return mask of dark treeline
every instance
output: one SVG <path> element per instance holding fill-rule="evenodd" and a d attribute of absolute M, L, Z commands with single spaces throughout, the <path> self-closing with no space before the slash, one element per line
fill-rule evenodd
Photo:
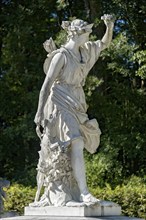
<path fill-rule="evenodd" d="M 90 40 L 99 39 L 103 36 L 105 29 L 103 22 L 99 18 L 105 13 L 111 13 L 116 15 L 116 20 L 113 40 L 110 48 L 102 53 L 96 65 L 88 76 L 85 88 L 87 100 L 89 107 L 88 112 L 91 118 L 96 117 L 100 125 L 102 131 L 101 144 L 96 154 L 92 155 L 85 153 L 88 173 L 88 183 L 103 186 L 105 181 L 113 184 L 117 184 L 134 174 L 138 176 L 144 177 L 146 170 L 146 80 L 146 52 L 145 48 L 146 36 L 146 20 L 145 15 L 146 7 L 145 0 L 72 0 L 30 0 L 3 0 L 1 3 L 1 9 L 0 19 L 1 23 L 0 32 L 0 53 L 1 57 L 0 62 L 0 129 L 1 136 L 0 143 L 0 176 L 27 184 L 32 183 L 35 177 L 35 169 L 38 159 L 39 141 L 35 133 L 34 117 L 37 108 L 38 94 L 45 76 L 42 68 L 46 55 L 42 45 L 45 40 L 53 37 L 58 47 L 64 42 L 65 35 L 61 28 L 61 20 L 72 20 L 74 17 L 83 19 L 95 24 Z"/>

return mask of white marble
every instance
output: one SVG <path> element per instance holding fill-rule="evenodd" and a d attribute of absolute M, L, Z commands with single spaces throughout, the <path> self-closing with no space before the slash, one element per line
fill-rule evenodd
<path fill-rule="evenodd" d="M 99 207 L 95 210 L 94 208 L 86 207 L 88 208 L 82 207 L 65 207 L 67 206 L 61 207 L 47 206 L 45 207 L 36 207 L 38 208 L 30 207 L 25 207 L 25 217 L 26 215 L 31 216 L 36 215 L 45 216 L 43 215 L 50 216 L 57 216 L 64 217 L 68 216 L 72 217 L 79 216 L 77 217 L 92 216 L 101 216 L 101 207 Z M 94 215 L 91 215 L 91 211 L 92 213 Z"/>
<path fill-rule="evenodd" d="M 36 131 L 41 141 L 41 149 L 39 153 L 39 157 L 37 179 L 37 184 L 38 188 L 36 193 L 35 202 L 29 205 L 33 207 L 58 206 L 73 206 L 76 201 L 79 207 L 91 204 L 98 204 L 99 200 L 89 193 L 86 181 L 84 160 L 83 153 L 83 149 L 86 148 L 90 153 L 94 153 L 98 147 L 100 142 L 100 136 L 101 132 L 98 123 L 95 119 L 89 120 L 87 113 L 87 106 L 83 89 L 87 75 L 99 57 L 102 50 L 106 49 L 109 45 L 112 39 L 114 20 L 111 15 L 104 15 L 102 18 L 106 26 L 106 30 L 105 34 L 101 40 L 93 41 L 89 41 L 89 35 L 92 31 L 93 24 L 88 24 L 84 21 L 79 19 L 73 20 L 72 22 L 66 21 L 62 23 L 62 27 L 68 32 L 68 38 L 67 43 L 57 50 L 52 38 L 48 40 L 44 43 L 44 47 L 48 54 L 44 64 L 44 71 L 46 76 L 40 92 L 37 112 L 35 117 Z M 44 192 L 40 199 L 40 192 L 43 186 L 44 188 Z M 41 134 L 40 125 L 44 129 Z"/>
<path fill-rule="evenodd" d="M 121 208 L 118 204 L 108 201 L 100 201 L 101 207 L 101 216 L 116 216 L 121 215 Z"/>
<path fill-rule="evenodd" d="M 98 204 L 96 204 L 88 206 L 81 206 L 79 207 L 77 203 L 76 206 L 66 207 L 67 206 L 61 207 L 48 206 L 44 207 L 25 207 L 25 211 L 24 214 L 27 215 L 32 215 L 30 216 L 36 215 L 45 216 L 43 215 L 52 216 L 72 216 L 85 217 L 105 216 L 116 216 L 121 215 L 121 207 L 118 205 L 112 202 L 104 201 L 102 201 Z"/>

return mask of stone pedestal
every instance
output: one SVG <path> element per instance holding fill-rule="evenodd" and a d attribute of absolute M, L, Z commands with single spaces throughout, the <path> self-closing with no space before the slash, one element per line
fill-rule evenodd
<path fill-rule="evenodd" d="M 121 215 L 121 207 L 113 202 L 101 201 L 100 204 L 98 204 L 90 206 L 76 207 L 65 207 L 67 206 L 61 207 L 48 206 L 42 207 L 25 207 L 25 213 L 24 211 L 25 216 L 31 216 L 35 215 L 42 216 L 48 215 L 46 216 L 62 216 L 81 217 L 85 217 L 105 216 L 116 216 Z"/>
<path fill-rule="evenodd" d="M 52 206 L 40 207 L 25 207 L 25 209 L 24 216 L 15 217 L 11 218 L 3 218 L 0 220 L 143 220 L 145 219 L 133 218 L 132 218 L 121 216 L 121 207 L 113 202 L 101 201 L 100 204 L 97 204 L 93 206 L 69 207 L 56 207 Z"/>

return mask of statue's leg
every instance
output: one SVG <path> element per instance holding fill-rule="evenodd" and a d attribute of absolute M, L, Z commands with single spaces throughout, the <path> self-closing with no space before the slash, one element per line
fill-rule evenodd
<path fill-rule="evenodd" d="M 89 193 L 86 180 L 85 169 L 84 159 L 83 152 L 84 144 L 83 140 L 80 138 L 76 139 L 77 140 L 72 141 L 71 150 L 71 163 L 73 171 L 74 176 L 78 184 L 79 190 L 80 188 L 81 197 L 81 201 L 85 202 L 86 203 L 97 203 L 101 200 L 96 199 L 94 196 Z"/>
<path fill-rule="evenodd" d="M 73 171 L 74 176 L 78 184 L 80 191 L 81 194 L 88 194 L 88 190 L 86 180 L 85 171 L 85 167 L 83 153 L 84 143 L 82 139 L 80 138 L 79 138 L 72 141 L 71 150 L 71 163 Z"/>

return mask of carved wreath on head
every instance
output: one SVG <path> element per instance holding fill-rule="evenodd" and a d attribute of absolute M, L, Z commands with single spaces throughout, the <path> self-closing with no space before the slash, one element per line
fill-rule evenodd
<path fill-rule="evenodd" d="M 68 33 L 73 32 L 81 33 L 82 31 L 87 32 L 91 32 L 92 30 L 92 28 L 93 24 L 89 24 L 86 22 L 80 19 L 76 19 L 71 22 L 69 21 L 62 21 L 62 25 L 61 25 L 63 29 L 67 31 Z"/>

